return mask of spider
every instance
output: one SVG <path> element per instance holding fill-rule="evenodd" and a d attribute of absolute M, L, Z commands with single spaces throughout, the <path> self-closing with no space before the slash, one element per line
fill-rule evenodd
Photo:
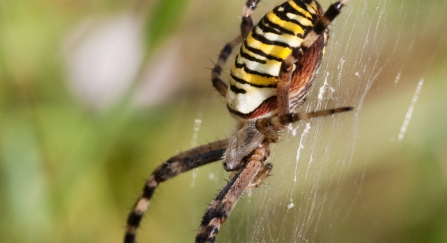
<path fill-rule="evenodd" d="M 196 238 L 196 243 L 211 243 L 215 241 L 220 227 L 225 221 L 246 189 L 257 187 L 269 174 L 273 166 L 269 163 L 265 163 L 270 153 L 269 144 L 278 142 L 279 134 L 286 125 L 305 119 L 348 111 L 353 107 L 344 107 L 305 113 L 294 113 L 297 107 L 303 104 L 313 83 L 327 43 L 329 32 L 327 28 L 339 13 L 348 0 L 339 0 L 330 6 L 327 11 L 323 12 L 318 2 L 314 0 L 290 0 L 279 5 L 269 12 L 254 26 L 251 15 L 260 0 L 247 0 L 243 12 L 240 31 L 242 33 L 223 48 L 211 73 L 211 79 L 214 87 L 226 100 L 228 110 L 238 123 L 230 138 L 206 144 L 175 155 L 156 168 L 148 178 L 141 194 L 128 217 L 124 243 L 135 243 L 137 229 L 155 191 L 159 184 L 184 172 L 221 159 L 225 170 L 233 173 L 228 182 L 211 203 L 202 218 Z M 236 46 L 242 42 L 240 50 L 231 69 L 229 86 L 219 77 L 228 57 Z"/>

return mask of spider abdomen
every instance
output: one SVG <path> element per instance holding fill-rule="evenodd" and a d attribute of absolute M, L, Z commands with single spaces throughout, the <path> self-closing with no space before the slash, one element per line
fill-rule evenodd
<path fill-rule="evenodd" d="M 226 97 L 228 109 L 232 115 L 239 119 L 246 120 L 253 120 L 263 117 L 271 116 L 277 113 L 277 103 L 276 99 L 278 76 L 283 61 L 292 53 L 292 49 L 299 48 L 303 39 L 322 14 L 321 6 L 314 0 L 290 0 L 278 6 L 264 16 L 248 35 L 243 43 L 231 69 L 229 86 Z M 314 74 L 319 65 L 324 47 L 324 39 L 322 35 L 309 52 L 298 63 L 291 79 L 290 90 L 290 105 L 292 109 L 300 101 L 311 85 Z"/>

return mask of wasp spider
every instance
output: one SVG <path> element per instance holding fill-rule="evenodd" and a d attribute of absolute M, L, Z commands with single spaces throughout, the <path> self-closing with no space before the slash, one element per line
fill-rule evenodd
<path fill-rule="evenodd" d="M 278 141 L 279 133 L 287 125 L 297 121 L 351 110 L 351 107 L 344 107 L 307 113 L 294 113 L 293 111 L 304 102 L 308 92 L 314 81 L 315 75 L 320 65 L 328 38 L 328 26 L 340 12 L 348 0 L 340 0 L 331 5 L 325 13 L 316 0 L 288 0 L 267 13 L 254 27 L 251 15 L 260 0 L 248 0 L 243 9 L 240 35 L 224 47 L 211 74 L 212 84 L 219 93 L 225 97 L 228 110 L 237 122 L 236 128 L 230 138 L 203 145 L 181 153 L 169 159 L 154 170 L 147 180 L 141 194 L 128 217 L 124 243 L 135 242 L 137 229 L 155 191 L 159 184 L 184 172 L 215 161 L 223 160 L 224 169 L 235 173 L 209 206 L 202 219 L 196 238 L 197 243 L 211 243 L 215 241 L 220 226 L 227 218 L 246 188 L 254 188 L 265 179 L 272 169 L 272 164 L 265 162 L 270 155 L 269 145 Z M 229 85 L 220 79 L 222 69 L 233 49 L 240 43 L 243 43 L 231 69 Z"/>

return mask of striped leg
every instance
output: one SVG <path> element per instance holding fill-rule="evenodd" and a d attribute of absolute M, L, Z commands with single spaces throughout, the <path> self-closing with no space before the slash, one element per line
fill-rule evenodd
<path fill-rule="evenodd" d="M 300 48 L 304 51 L 305 51 L 310 48 L 310 47 L 318 38 L 328 27 L 333 20 L 339 15 L 342 8 L 347 4 L 349 0 L 339 0 L 330 6 L 323 15 L 314 26 L 312 30 L 306 36 L 302 43 Z"/>
<path fill-rule="evenodd" d="M 231 178 L 227 184 L 220 192 L 208 208 L 204 215 L 196 237 L 196 243 L 213 243 L 215 240 L 221 224 L 223 224 L 235 206 L 237 202 L 246 188 L 252 185 L 251 183 L 256 181 L 257 177 L 262 179 L 266 177 L 271 168 L 271 164 L 263 165 L 264 161 L 268 158 L 270 152 L 269 147 L 269 143 L 266 139 L 263 144 L 258 147 L 247 160 L 248 162 L 244 167 L 239 170 L 235 176 Z"/>
<path fill-rule="evenodd" d="M 311 31 L 306 35 L 301 44 L 299 48 L 293 50 L 291 54 L 285 59 L 281 66 L 280 72 L 278 76 L 277 93 L 278 107 L 280 115 L 290 113 L 289 104 L 290 84 L 292 76 L 293 71 L 295 70 L 294 66 L 305 54 L 317 40 L 324 33 L 332 21 L 339 15 L 341 10 L 343 6 L 345 6 L 348 0 L 340 0 L 330 6 L 327 11 L 323 14 L 320 13 L 321 16 L 314 25 Z"/>
<path fill-rule="evenodd" d="M 239 36 L 233 40 L 225 45 L 223 49 L 221 51 L 218 57 L 218 59 L 213 69 L 212 68 L 211 77 L 212 83 L 214 87 L 221 95 L 225 97 L 227 92 L 228 86 L 220 77 L 223 68 L 228 58 L 235 46 L 241 43 L 242 42 L 242 38 L 243 37 Z"/>
<path fill-rule="evenodd" d="M 160 183 L 172 178 L 184 172 L 201 166 L 221 159 L 227 146 L 228 142 L 227 140 L 222 140 L 200 146 L 181 153 L 167 160 L 167 161 L 156 168 L 146 182 L 141 195 L 136 202 L 132 211 L 128 216 L 126 233 L 124 240 L 125 243 L 134 243 L 135 241 L 137 230 L 141 220 L 150 203 L 150 200 L 153 195 L 155 190 Z"/>
<path fill-rule="evenodd" d="M 261 118 L 256 121 L 256 126 L 261 128 L 257 128 L 261 132 L 267 128 L 264 127 L 268 127 L 271 129 L 268 131 L 275 131 L 275 132 L 282 130 L 274 128 L 279 128 L 298 121 L 303 120 L 309 119 L 314 117 L 325 116 L 343 112 L 349 111 L 353 109 L 353 107 L 340 107 L 338 108 L 317 111 L 306 113 L 292 113 L 281 115 L 276 116 L 269 118 Z M 272 141 L 269 137 L 270 134 L 266 134 L 266 137 L 271 141 Z M 275 136 L 279 136 L 276 132 Z M 278 137 L 273 137 L 276 138 Z"/>
<path fill-rule="evenodd" d="M 271 164 L 264 165 L 264 161 L 268 158 L 270 152 L 269 147 L 270 139 L 266 139 L 253 153 L 247 160 L 249 162 L 243 167 L 232 177 L 224 188 L 220 192 L 208 208 L 203 217 L 196 239 L 196 243 L 214 243 L 221 224 L 223 224 L 235 206 L 245 189 L 255 187 L 261 183 L 268 175 L 272 168 Z M 324 116 L 347 111 L 352 110 L 352 107 L 343 107 L 306 113 L 292 113 L 276 116 L 269 118 L 263 118 L 258 120 L 256 124 L 258 128 L 258 123 L 263 124 L 273 129 L 282 127 L 286 125 L 300 120 L 309 119 L 315 117 Z"/>
<path fill-rule="evenodd" d="M 251 17 L 252 14 L 260 0 L 247 0 L 246 4 L 244 6 L 242 16 L 241 29 L 241 33 L 244 39 L 246 38 L 248 34 L 253 28 L 253 21 Z"/>
<path fill-rule="evenodd" d="M 247 1 L 243 9 L 242 19 L 240 29 L 241 35 L 237 37 L 230 42 L 226 44 L 219 54 L 218 59 L 211 73 L 211 77 L 212 83 L 214 87 L 221 95 L 225 97 L 227 92 L 228 86 L 220 77 L 221 73 L 226 62 L 229 56 L 232 52 L 235 46 L 241 43 L 247 36 L 253 27 L 253 21 L 251 15 L 260 0 L 247 0 Z"/>

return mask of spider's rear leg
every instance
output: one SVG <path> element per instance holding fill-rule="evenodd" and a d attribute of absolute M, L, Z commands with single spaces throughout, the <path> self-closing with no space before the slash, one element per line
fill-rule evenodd
<path fill-rule="evenodd" d="M 232 52 L 235 46 L 239 44 L 246 38 L 248 34 L 253 28 L 253 21 L 251 17 L 252 12 L 253 12 L 260 0 L 247 0 L 246 4 L 244 5 L 242 19 L 240 29 L 241 34 L 237 37 L 225 45 L 219 54 L 218 59 L 211 73 L 211 77 L 212 83 L 215 88 L 221 95 L 225 97 L 227 92 L 228 86 L 220 77 L 222 71 L 229 56 Z"/>
<path fill-rule="evenodd" d="M 227 146 L 228 142 L 227 140 L 222 140 L 200 146 L 181 153 L 169 159 L 155 169 L 145 183 L 142 193 L 135 204 L 131 213 L 129 214 L 127 222 L 127 227 L 124 242 L 127 243 L 134 243 L 135 241 L 137 230 L 144 214 L 150 204 L 150 200 L 159 184 L 160 183 L 172 178 L 184 172 L 221 159 Z"/>
<path fill-rule="evenodd" d="M 220 225 L 224 223 L 239 199 L 250 184 L 257 176 L 261 179 L 266 177 L 269 171 L 269 166 L 264 166 L 264 161 L 270 156 L 269 143 L 266 139 L 249 157 L 247 160 L 247 164 L 238 171 L 228 182 L 215 198 L 206 211 L 204 215 L 196 237 L 196 243 L 213 243 L 215 240 L 219 230 Z M 261 170 L 264 175 L 258 175 Z"/>

